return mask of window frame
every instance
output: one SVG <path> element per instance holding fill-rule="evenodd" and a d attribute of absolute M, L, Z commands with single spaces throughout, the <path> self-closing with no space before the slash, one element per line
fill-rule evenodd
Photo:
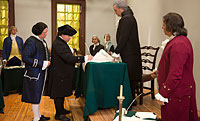
<path fill-rule="evenodd" d="M 54 41 L 56 37 L 57 27 L 57 3 L 66 4 L 79 4 L 81 7 L 80 22 L 81 20 L 80 24 L 79 39 L 79 45 L 80 51 L 79 49 L 78 54 L 85 55 L 85 21 L 86 5 L 86 1 L 84 0 L 52 0 L 52 10 L 51 8 L 52 12 L 52 44 L 53 42 Z"/>

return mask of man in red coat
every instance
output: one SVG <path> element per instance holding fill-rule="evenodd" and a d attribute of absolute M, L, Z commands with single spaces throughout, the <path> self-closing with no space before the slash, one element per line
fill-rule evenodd
<path fill-rule="evenodd" d="M 182 18 L 179 14 L 175 13 L 169 13 L 163 17 L 163 25 L 162 29 L 163 29 L 165 34 L 170 37 L 169 41 L 166 45 L 161 58 L 158 69 L 158 76 L 159 92 L 156 97 L 161 105 L 161 113 L 162 121 L 198 121 L 195 92 L 195 83 L 193 75 L 193 49 L 190 41 L 187 37 L 187 31 L 184 27 L 184 22 Z M 151 75 L 155 77 L 155 73 Z"/>

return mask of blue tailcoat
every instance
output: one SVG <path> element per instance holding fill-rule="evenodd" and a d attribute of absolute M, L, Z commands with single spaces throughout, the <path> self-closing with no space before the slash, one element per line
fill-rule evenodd
<path fill-rule="evenodd" d="M 44 87 L 46 79 L 45 80 L 46 73 L 46 69 L 44 70 L 42 70 L 43 62 L 49 60 L 49 57 L 47 45 L 46 48 L 43 43 L 35 37 L 31 36 L 26 41 L 24 45 L 22 56 L 22 59 L 25 64 L 25 71 L 23 84 L 22 97 L 22 101 L 25 102 L 35 104 L 39 104 L 41 99 L 41 97 Z M 45 40 L 44 42 L 46 43 Z"/>
<path fill-rule="evenodd" d="M 4 59 L 8 60 L 9 57 L 11 52 L 12 46 L 12 40 L 10 36 L 6 38 L 5 37 L 3 44 L 3 61 Z M 21 37 L 17 36 L 16 35 L 16 40 L 19 50 L 19 51 L 22 56 L 23 44 L 23 39 Z"/>

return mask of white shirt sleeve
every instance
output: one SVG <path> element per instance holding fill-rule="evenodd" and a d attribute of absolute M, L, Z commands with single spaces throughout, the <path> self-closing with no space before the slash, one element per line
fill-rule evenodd
<path fill-rule="evenodd" d="M 121 56 L 118 54 L 114 53 L 113 52 L 112 57 L 119 58 Z"/>

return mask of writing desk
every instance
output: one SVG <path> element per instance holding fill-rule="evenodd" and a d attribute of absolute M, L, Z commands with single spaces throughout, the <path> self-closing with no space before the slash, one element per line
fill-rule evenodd
<path fill-rule="evenodd" d="M 76 89 L 75 93 L 76 97 L 83 95 L 85 98 L 84 119 L 86 120 L 88 116 L 89 115 L 95 113 L 98 109 L 99 108 L 109 108 L 118 107 L 118 103 L 117 96 L 119 96 L 120 89 L 120 85 L 123 85 L 123 95 L 125 96 L 125 100 L 123 102 L 123 107 L 127 108 L 131 102 L 132 100 L 132 95 L 128 77 L 127 66 L 125 63 L 113 63 L 109 62 L 103 63 L 99 63 L 89 62 L 86 66 L 85 71 L 85 73 L 81 67 L 80 70 L 80 78 L 76 85 Z"/>
<path fill-rule="evenodd" d="M 2 83 L 3 87 L 3 91 L 4 95 L 8 95 L 9 93 L 9 91 L 16 90 L 20 92 L 22 91 L 24 74 L 24 67 L 20 66 L 16 66 L 14 67 L 6 67 L 2 68 L 1 75 Z"/>

